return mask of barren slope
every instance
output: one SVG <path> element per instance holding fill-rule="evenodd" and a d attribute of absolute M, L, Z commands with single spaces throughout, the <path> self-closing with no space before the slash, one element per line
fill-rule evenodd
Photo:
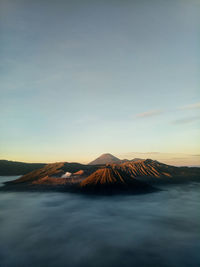
<path fill-rule="evenodd" d="M 127 192 L 133 191 L 136 192 L 144 192 L 146 191 L 153 190 L 153 188 L 147 184 L 143 182 L 139 181 L 128 175 L 128 174 L 117 168 L 117 166 L 107 166 L 104 168 L 99 169 L 81 182 L 80 185 L 83 190 L 87 190 L 97 192 L 113 193 L 118 192 Z"/>
<path fill-rule="evenodd" d="M 54 183 L 59 182 L 58 178 L 55 177 L 61 177 L 65 172 L 69 172 L 77 176 L 85 176 L 85 177 L 89 175 L 97 169 L 95 166 L 90 166 L 77 163 L 58 162 L 60 163 L 55 163 L 49 164 L 44 167 L 29 173 L 10 183 L 30 183 L 35 182 L 39 180 L 42 184 L 42 181 L 47 181 L 47 177 L 48 178 L 56 179 Z M 44 178 L 46 178 L 44 180 L 40 180 Z M 54 181 L 50 180 L 48 180 L 52 182 Z M 59 178 L 63 179 L 64 182 L 64 178 Z"/>

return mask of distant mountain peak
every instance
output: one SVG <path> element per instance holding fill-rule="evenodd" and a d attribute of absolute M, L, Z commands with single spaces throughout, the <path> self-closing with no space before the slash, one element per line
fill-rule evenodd
<path fill-rule="evenodd" d="M 105 153 L 99 156 L 102 157 L 108 157 L 106 156 L 110 157 L 114 157 L 117 158 L 115 156 L 110 153 Z"/>
<path fill-rule="evenodd" d="M 109 153 L 105 153 L 103 154 L 88 164 L 91 165 L 98 165 L 112 163 L 121 163 L 121 160 L 113 155 Z"/>

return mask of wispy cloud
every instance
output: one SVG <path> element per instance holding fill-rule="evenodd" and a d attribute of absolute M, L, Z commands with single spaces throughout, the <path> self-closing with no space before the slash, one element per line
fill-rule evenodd
<path fill-rule="evenodd" d="M 137 114 L 136 117 L 139 118 L 153 117 L 154 116 L 159 115 L 164 112 L 161 110 L 152 110 L 150 111 L 149 111 Z"/>
<path fill-rule="evenodd" d="M 160 152 L 133 152 L 131 153 L 144 154 L 160 154 Z"/>
<path fill-rule="evenodd" d="M 196 103 L 187 105 L 177 108 L 183 110 L 200 109 L 200 102 L 198 102 Z"/>
<path fill-rule="evenodd" d="M 172 124 L 179 124 L 177 125 L 182 124 L 186 124 L 194 122 L 200 120 L 200 116 L 195 116 L 191 117 L 188 117 L 179 119 L 172 121 Z"/>

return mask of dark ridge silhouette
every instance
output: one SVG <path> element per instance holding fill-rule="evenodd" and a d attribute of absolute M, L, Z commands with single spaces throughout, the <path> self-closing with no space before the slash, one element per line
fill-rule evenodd
<path fill-rule="evenodd" d="M 0 175 L 3 176 L 21 175 L 27 174 L 28 173 L 34 170 L 39 169 L 45 166 L 47 164 L 43 163 L 29 163 L 13 161 L 4 160 L 0 160 Z"/>

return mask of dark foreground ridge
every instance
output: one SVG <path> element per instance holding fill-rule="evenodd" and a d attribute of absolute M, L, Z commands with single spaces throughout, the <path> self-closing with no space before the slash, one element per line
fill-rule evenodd
<path fill-rule="evenodd" d="M 0 161 L 0 175 L 3 176 L 21 175 L 27 174 L 28 173 L 34 170 L 39 169 L 45 166 L 47 164 L 43 163 L 28 163 L 15 161 L 1 160 Z"/>

